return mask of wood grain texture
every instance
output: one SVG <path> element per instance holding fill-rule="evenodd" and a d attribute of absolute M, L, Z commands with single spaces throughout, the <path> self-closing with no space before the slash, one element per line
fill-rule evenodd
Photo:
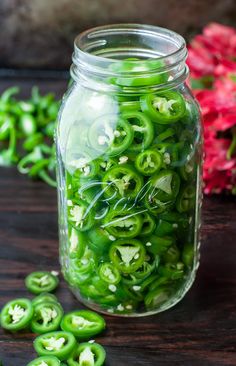
<path fill-rule="evenodd" d="M 98 341 L 107 349 L 107 366 L 216 366 L 236 366 L 236 247 L 235 243 L 236 231 L 236 199 L 231 197 L 213 197 L 205 199 L 203 209 L 202 252 L 201 263 L 195 283 L 182 302 L 170 310 L 155 316 L 137 319 L 126 319 L 106 317 L 107 329 Z M 29 272 L 37 270 L 58 270 L 58 247 L 56 191 L 40 182 L 32 182 L 16 172 L 14 168 L 8 169 L 0 168 L 0 308 L 6 301 L 19 296 L 30 296 L 24 286 L 24 278 Z M 35 335 L 25 332 L 13 335 L 0 330 L 0 356 L 5 366 L 24 366 L 35 357 L 32 344 Z M 84 307 L 75 300 L 62 279 L 57 295 L 66 311 Z M 41 82 L 45 90 L 49 87 L 61 92 L 62 82 Z"/>

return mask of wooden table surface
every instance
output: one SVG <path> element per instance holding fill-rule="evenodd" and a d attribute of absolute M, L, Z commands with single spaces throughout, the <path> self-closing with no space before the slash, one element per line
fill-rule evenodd
<path fill-rule="evenodd" d="M 212 366 L 236 366 L 236 204 L 235 198 L 219 196 L 220 197 L 205 198 L 203 208 L 203 218 L 201 263 L 195 283 L 183 300 L 174 308 L 155 316 L 133 319 L 106 317 L 107 329 L 103 335 L 97 338 L 107 351 L 107 359 L 106 366 Z M 17 173 L 15 168 L 0 168 L 0 307 L 7 301 L 16 297 L 29 296 L 24 286 L 24 279 L 27 274 L 36 270 L 59 270 L 58 257 L 57 212 L 56 191 L 41 182 L 32 182 L 25 177 Z M 32 344 L 35 335 L 25 332 L 12 335 L 0 329 L 0 358 L 5 366 L 25 366 L 35 355 Z M 82 308 L 67 288 L 63 279 L 57 294 L 66 311 Z M 45 90 L 56 90 L 60 96 L 66 81 L 55 80 L 35 80 Z M 23 95 L 27 95 L 33 82 L 31 79 L 23 80 L 0 81 L 0 91 L 10 84 L 17 83 L 22 85 Z"/>

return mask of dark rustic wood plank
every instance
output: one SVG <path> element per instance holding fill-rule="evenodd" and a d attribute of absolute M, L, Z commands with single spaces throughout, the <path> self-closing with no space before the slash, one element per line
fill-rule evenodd
<path fill-rule="evenodd" d="M 134 319 L 107 317 L 107 331 L 98 339 L 106 348 L 108 356 L 107 366 L 163 366 L 236 366 L 236 247 L 235 243 L 236 231 L 236 199 L 231 197 L 220 197 L 205 198 L 203 207 L 202 254 L 201 263 L 195 283 L 183 301 L 172 309 L 156 316 Z M 17 173 L 15 168 L 7 169 L 0 168 L 0 308 L 6 301 L 19 296 L 30 296 L 24 286 L 24 278 L 29 272 L 40 269 L 51 270 L 59 270 L 58 257 L 57 210 L 55 190 L 40 182 L 32 182 L 27 178 Z M 25 366 L 35 355 L 32 345 L 34 335 L 25 332 L 13 335 L 0 330 L 0 357 L 4 362 L 4 366 Z M 62 280 L 57 294 L 66 311 L 82 307 L 71 294 Z M 56 88 L 64 82 L 52 83 L 49 87 L 61 92 Z M 22 84 L 26 95 L 32 83 L 28 82 L 27 88 Z M 44 90 L 48 90 L 48 84 L 41 81 Z"/>

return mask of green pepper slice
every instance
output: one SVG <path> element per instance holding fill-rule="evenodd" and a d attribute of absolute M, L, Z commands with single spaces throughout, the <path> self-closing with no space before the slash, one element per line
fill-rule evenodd
<path fill-rule="evenodd" d="M 89 343 L 81 343 L 74 351 L 67 361 L 69 366 L 100 366 L 104 365 L 105 360 L 106 356 L 106 352 L 102 346 L 96 343 L 91 343 L 87 342 Z"/>
<path fill-rule="evenodd" d="M 180 192 L 177 198 L 176 204 L 176 208 L 178 212 L 182 213 L 190 211 L 193 207 L 194 208 L 196 196 L 196 191 L 194 186 L 192 185 L 188 185 L 180 190 Z"/>
<path fill-rule="evenodd" d="M 108 282 L 106 283 L 111 284 L 115 285 L 120 282 L 121 278 L 121 276 L 118 270 L 110 263 L 106 262 L 107 263 L 102 263 L 99 268 L 99 275 L 103 281 Z"/>
<path fill-rule="evenodd" d="M 85 247 L 87 243 L 87 239 L 84 233 L 85 232 L 81 232 L 73 227 L 72 227 L 68 229 L 69 233 L 69 257 L 72 258 L 81 258 L 85 250 Z"/>
<path fill-rule="evenodd" d="M 76 158 L 69 163 L 70 167 L 74 170 L 73 175 L 73 180 L 77 179 L 81 182 L 86 181 L 96 176 L 99 172 L 99 164 L 97 160 L 92 160 L 90 156 L 85 152 L 80 152 Z"/>
<path fill-rule="evenodd" d="M 43 356 L 53 356 L 57 357 L 60 361 L 67 360 L 70 355 L 76 347 L 76 340 L 73 334 L 68 332 L 62 331 L 55 331 L 57 332 L 52 332 L 40 335 L 34 341 L 34 348 L 38 355 Z"/>
<path fill-rule="evenodd" d="M 92 250 L 90 250 L 88 246 L 85 249 L 82 257 L 78 258 L 71 259 L 70 263 L 69 272 L 70 281 L 71 281 L 77 286 L 87 281 L 87 280 L 91 275 L 93 272 L 95 262 L 94 257 L 95 259 L 95 256 Z"/>
<path fill-rule="evenodd" d="M 43 292 L 50 292 L 55 290 L 59 283 L 57 276 L 54 276 L 52 273 L 44 271 L 40 271 L 38 272 L 34 272 L 30 274 L 26 277 L 25 282 L 26 287 L 31 293 L 35 294 L 39 294 Z"/>
<path fill-rule="evenodd" d="M 134 211 L 117 211 L 111 207 L 109 212 L 105 217 L 103 226 L 114 238 L 111 239 L 122 238 L 132 238 L 137 236 L 140 232 L 142 228 L 142 215 Z"/>
<path fill-rule="evenodd" d="M 151 212 L 158 213 L 162 212 L 169 208 L 174 203 L 179 192 L 180 183 L 180 179 L 177 173 L 171 170 L 163 170 L 149 179 L 149 189 L 145 197 L 145 202 L 146 206 Z"/>
<path fill-rule="evenodd" d="M 182 260 L 185 265 L 189 268 L 193 265 L 194 257 L 194 245 L 189 243 L 188 243 L 184 245 L 182 253 Z"/>
<path fill-rule="evenodd" d="M 43 334 L 48 332 L 55 331 L 59 328 L 63 315 L 63 310 L 60 304 L 55 302 L 50 301 L 48 302 L 41 302 L 35 305 L 34 308 L 34 314 L 33 318 L 31 322 L 31 328 L 34 333 Z"/>
<path fill-rule="evenodd" d="M 160 218 L 157 224 L 155 231 L 155 235 L 162 237 L 162 236 L 171 235 L 175 232 L 178 226 L 178 224 L 176 223 L 173 224 L 167 221 Z"/>
<path fill-rule="evenodd" d="M 110 156 L 116 156 L 120 154 L 128 148 L 132 144 L 134 136 L 134 132 L 131 126 L 122 116 L 120 117 L 116 115 L 105 115 L 98 118 L 92 125 L 89 130 L 88 136 L 91 146 L 96 150 L 105 153 Z"/>
<path fill-rule="evenodd" d="M 182 262 L 179 262 L 175 263 L 167 263 L 164 265 L 159 267 L 159 271 L 160 275 L 171 280 L 177 280 L 183 278 L 184 274 L 184 265 Z"/>
<path fill-rule="evenodd" d="M 122 112 L 139 111 L 140 111 L 141 107 L 140 105 L 140 101 L 139 100 L 137 101 L 124 101 L 120 103 L 120 111 Z"/>
<path fill-rule="evenodd" d="M 21 330 L 26 328 L 29 324 L 33 316 L 34 311 L 33 308 L 31 301 L 27 299 L 23 298 L 19 298 L 11 301 L 6 304 L 5 305 L 1 311 L 0 320 L 2 328 L 13 332 Z"/>
<path fill-rule="evenodd" d="M 155 229 L 156 225 L 156 223 L 154 217 L 147 212 L 144 212 L 140 215 L 142 215 L 142 227 L 141 231 L 139 235 L 142 237 L 148 236 L 152 234 Z"/>
<path fill-rule="evenodd" d="M 143 186 L 143 178 L 137 173 L 133 167 L 126 164 L 126 165 L 117 166 L 112 168 L 106 172 L 102 179 L 104 186 L 104 195 L 110 199 L 122 197 L 127 197 L 131 199 L 134 199 Z"/>
<path fill-rule="evenodd" d="M 33 114 L 25 113 L 20 117 L 19 125 L 20 129 L 24 135 L 25 136 L 29 136 L 33 135 L 36 131 L 37 130 L 37 126 L 35 118 L 31 115 Z"/>
<path fill-rule="evenodd" d="M 28 364 L 26 365 L 29 366 L 61 366 L 60 360 L 57 358 L 53 356 L 44 356 L 35 359 Z"/>
<path fill-rule="evenodd" d="M 141 112 L 136 111 L 132 111 L 130 112 L 126 112 L 122 114 L 122 116 L 126 122 L 127 124 L 131 125 L 134 133 L 133 140 L 132 144 L 129 147 L 128 151 L 133 152 L 139 152 L 145 149 L 150 146 L 153 140 L 154 136 L 154 128 L 152 123 L 148 116 Z"/>
<path fill-rule="evenodd" d="M 168 79 L 168 73 L 165 71 L 159 69 L 164 68 L 164 64 L 162 60 L 151 59 L 143 60 L 136 58 L 128 58 L 126 59 L 111 65 L 110 69 L 114 72 L 119 74 L 119 76 L 110 78 L 109 82 L 123 87 L 141 87 L 152 86 L 161 84 L 165 83 Z"/>
<path fill-rule="evenodd" d="M 22 146 L 26 151 L 30 151 L 34 150 L 35 147 L 42 144 L 44 139 L 44 137 L 42 133 L 41 132 L 37 132 L 32 135 L 28 136 L 24 141 Z"/>
<path fill-rule="evenodd" d="M 100 333 L 104 330 L 106 325 L 104 319 L 98 314 L 92 311 L 86 310 L 81 310 L 79 311 L 75 311 L 65 314 L 61 322 L 61 328 L 65 331 L 72 333 L 75 337 L 81 340 L 85 340 L 90 338 Z"/>
<path fill-rule="evenodd" d="M 92 209 L 88 209 L 89 205 L 84 201 L 80 199 L 76 199 L 75 203 L 71 201 L 67 202 L 68 210 L 68 218 L 71 225 L 75 227 L 75 229 L 82 231 L 86 231 L 90 229 L 94 224 L 94 219 Z"/>
<path fill-rule="evenodd" d="M 57 298 L 54 294 L 48 293 L 44 292 L 46 293 L 42 293 L 34 298 L 33 300 L 32 298 L 32 305 L 35 306 L 38 304 L 46 302 L 54 302 L 58 303 L 59 302 Z"/>
<path fill-rule="evenodd" d="M 167 124 L 176 122 L 184 116 L 186 109 L 185 101 L 180 93 L 173 91 L 165 91 L 154 94 L 156 95 L 152 94 L 145 95 L 140 98 L 140 102 L 142 111 L 146 113 L 154 122 L 161 124 Z"/>
<path fill-rule="evenodd" d="M 175 238 L 170 236 L 159 237 L 155 235 L 152 235 L 146 239 L 146 247 L 147 251 L 155 255 L 160 255 L 166 251 L 167 251 L 169 247 L 175 243 Z"/>
<path fill-rule="evenodd" d="M 162 259 L 163 257 L 164 262 L 169 263 L 177 263 L 179 261 L 180 257 L 180 251 L 176 244 L 175 244 L 171 246 L 170 246 L 165 253 L 164 252 Z"/>
<path fill-rule="evenodd" d="M 135 166 L 137 170 L 145 176 L 153 175 L 153 174 L 158 172 L 160 169 L 162 165 L 162 157 L 160 153 L 152 149 L 149 149 L 144 151 L 139 154 L 138 155 L 135 161 Z"/>
<path fill-rule="evenodd" d="M 141 267 L 145 260 L 146 251 L 144 247 L 140 241 L 135 239 L 119 239 L 113 243 L 110 249 L 109 254 L 111 260 L 114 264 L 117 269 L 124 273 L 132 273 L 136 271 Z"/>
<path fill-rule="evenodd" d="M 147 308 L 148 309 L 155 309 L 158 305 L 158 307 L 166 301 L 169 297 L 169 289 L 165 287 L 159 287 L 154 290 L 148 293 L 145 298 L 144 301 Z"/>
<path fill-rule="evenodd" d="M 98 226 L 93 228 L 88 231 L 88 237 L 90 241 L 90 245 L 89 243 L 90 248 L 96 252 L 96 253 L 101 254 L 105 252 L 111 243 L 113 239 L 113 238 L 106 229 L 103 228 Z"/>

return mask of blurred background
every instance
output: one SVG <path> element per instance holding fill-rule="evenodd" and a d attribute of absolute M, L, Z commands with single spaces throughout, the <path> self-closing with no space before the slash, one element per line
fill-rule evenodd
<path fill-rule="evenodd" d="M 188 40 L 201 31 L 202 27 L 212 21 L 234 26 L 236 17 L 236 9 L 235 0 L 124 0 L 16 0 L 0 0 L 0 22 L 1 26 L 0 41 L 0 68 L 27 69 L 54 69 L 63 70 L 68 69 L 71 62 L 71 55 L 73 47 L 73 41 L 76 35 L 83 30 L 98 25 L 121 22 L 132 22 L 145 23 L 167 27 L 180 33 Z"/>

